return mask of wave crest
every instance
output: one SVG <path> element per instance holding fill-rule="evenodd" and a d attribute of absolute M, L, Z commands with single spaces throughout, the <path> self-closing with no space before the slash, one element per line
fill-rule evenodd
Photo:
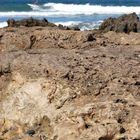
<path fill-rule="evenodd" d="M 59 22 L 55 22 L 56 25 L 62 24 L 64 26 L 72 27 L 76 27 L 81 28 L 79 29 L 83 31 L 84 30 L 88 30 L 97 29 L 99 26 L 103 21 L 99 21 L 101 20 L 94 22 L 89 22 L 75 21 L 71 21 Z"/>
<path fill-rule="evenodd" d="M 52 11 L 54 15 L 58 13 L 64 15 L 62 14 L 66 15 L 83 14 L 87 15 L 96 14 L 120 14 L 136 12 L 138 14 L 140 14 L 140 6 L 110 6 L 93 5 L 88 4 L 90 3 L 84 4 L 71 4 L 55 3 L 45 3 L 47 4 L 40 5 L 32 4 L 28 4 L 28 6 L 30 6 L 33 11 L 43 11 L 47 13 L 48 12 Z"/>
<path fill-rule="evenodd" d="M 35 17 L 40 16 L 44 17 L 66 16 L 64 17 L 71 16 L 76 16 L 83 15 L 88 16 L 96 14 L 126 14 L 130 13 L 135 12 L 138 14 L 140 14 L 140 6 L 136 7 L 130 6 L 132 7 L 122 6 L 106 6 L 96 5 L 84 4 L 86 5 L 71 4 L 53 3 L 47 3 L 43 5 L 32 4 L 28 4 L 32 10 L 33 11 L 26 11 L 18 12 L 14 11 L 4 12 L 0 12 L 0 16 L 3 17 L 10 17 L 8 16 L 17 17 L 29 17 L 33 16 Z"/>
<path fill-rule="evenodd" d="M 7 22 L 0 22 L 0 28 L 7 27 L 8 26 Z"/>

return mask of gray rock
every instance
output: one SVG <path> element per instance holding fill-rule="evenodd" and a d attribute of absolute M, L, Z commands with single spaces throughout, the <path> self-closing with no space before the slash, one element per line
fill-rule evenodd
<path fill-rule="evenodd" d="M 118 18 L 109 18 L 104 21 L 99 28 L 101 31 L 106 32 L 110 31 L 121 32 L 129 33 L 130 32 L 140 32 L 140 24 L 139 17 L 135 14 L 137 13 L 133 13 L 126 15 L 126 14 L 121 16 Z"/>

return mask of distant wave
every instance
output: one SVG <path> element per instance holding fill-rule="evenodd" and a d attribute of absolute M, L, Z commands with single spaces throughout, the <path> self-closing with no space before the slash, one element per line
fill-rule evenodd
<path fill-rule="evenodd" d="M 28 17 L 35 17 L 40 18 L 44 17 L 49 18 L 55 18 L 55 16 L 57 20 L 56 24 L 61 24 L 67 26 L 77 26 L 81 29 L 83 30 L 87 30 L 91 29 L 96 28 L 102 23 L 97 20 L 103 20 L 103 18 L 92 20 L 92 15 L 99 15 L 98 17 L 103 14 L 105 14 L 105 16 L 118 14 L 126 14 L 130 13 L 135 12 L 138 14 L 140 14 L 140 6 L 103 6 L 99 5 L 83 4 L 71 4 L 53 3 L 47 3 L 45 4 L 27 4 L 30 9 L 30 11 L 22 11 L 20 12 L 14 11 L 0 12 L 0 18 L 6 20 L 4 19 L 13 18 L 20 19 Z M 1 27 L 7 26 L 7 23 L 3 22 L 1 22 L 0 24 L 0 28 Z M 71 20 L 75 20 L 76 18 L 77 17 L 78 17 L 77 20 L 82 20 L 80 21 L 68 21 Z M 86 19 L 89 15 L 90 19 L 87 18 L 87 21 Z M 62 18 L 65 17 L 67 18 Z M 68 18 L 71 17 L 73 18 Z"/>
<path fill-rule="evenodd" d="M 64 22 L 55 22 L 56 25 L 62 24 L 62 25 L 70 27 L 78 27 L 82 30 L 89 30 L 94 29 L 99 27 L 99 26 L 103 21 L 89 22 L 75 21 L 66 21 Z"/>
<path fill-rule="evenodd" d="M 97 26 L 99 26 L 101 22 L 104 22 L 102 21 L 93 22 L 89 23 L 80 21 L 66 21 L 64 22 L 55 22 L 56 25 L 62 24 L 63 26 L 74 27 L 78 27 L 82 30 L 89 30 L 94 29 L 99 27 Z M 0 22 L 0 28 L 7 27 L 8 26 L 7 22 Z"/>
<path fill-rule="evenodd" d="M 94 14 L 117 14 L 128 13 L 137 12 L 135 13 L 140 14 L 140 6 L 128 6 L 130 7 L 124 6 L 107 6 L 95 5 L 91 5 L 87 3 L 88 4 L 71 4 L 55 3 L 47 3 L 43 5 L 29 4 L 27 5 L 29 6 L 33 9 L 32 10 L 42 11 L 51 12 L 49 11 L 54 12 L 51 14 L 57 15 L 55 14 L 59 14 L 57 13 L 64 15 L 62 14 L 66 15 L 83 14 L 87 15 Z"/>
<path fill-rule="evenodd" d="M 40 10 L 40 6 L 36 4 L 26 4 L 31 7 L 32 10 Z"/>
<path fill-rule="evenodd" d="M 56 12 L 44 12 L 32 11 L 28 12 L 24 11 L 26 12 L 22 11 L 24 12 L 8 11 L 10 12 L 0 12 L 0 17 L 11 17 L 9 18 L 16 17 L 55 17 L 59 16 L 57 17 L 62 16 L 67 16 L 65 17 L 70 16 L 83 15 L 87 15 L 85 14 L 77 14 L 73 12 L 74 13 L 70 13 Z"/>
<path fill-rule="evenodd" d="M 7 22 L 0 22 L 0 28 L 6 27 L 8 25 Z"/>
<path fill-rule="evenodd" d="M 66 26 L 76 26 L 80 24 L 82 22 L 80 21 L 66 21 L 62 22 L 55 22 L 56 25 L 60 25 L 59 24 Z"/>
<path fill-rule="evenodd" d="M 18 12 L 14 11 L 4 12 L 0 12 L 0 16 L 3 17 L 22 17 L 39 16 L 44 16 L 48 17 L 59 16 L 70 16 L 85 15 L 102 14 L 120 14 L 136 12 L 138 14 L 140 14 L 140 8 L 139 6 L 135 7 L 131 6 L 132 7 L 122 6 L 107 6 L 93 5 L 87 4 L 83 5 L 71 4 L 53 3 L 47 3 L 43 5 L 29 4 L 27 5 L 33 10 L 31 11 L 26 11 Z"/>
<path fill-rule="evenodd" d="M 49 6 L 51 3 L 49 3 L 48 2 L 48 7 L 46 4 L 42 5 L 32 4 L 26 4 L 34 11 L 41 11 L 44 12 L 42 11 L 47 12 L 48 10 L 51 11 L 53 10 L 53 7 L 51 6 Z"/>

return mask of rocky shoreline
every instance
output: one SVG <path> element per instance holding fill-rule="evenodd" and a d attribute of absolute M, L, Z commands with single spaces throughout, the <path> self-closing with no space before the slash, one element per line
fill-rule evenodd
<path fill-rule="evenodd" d="M 117 19 L 108 19 L 101 25 L 99 30 L 87 31 L 79 31 L 56 25 L 50 23 L 46 20 L 40 23 L 40 21 L 31 19 L 19 21 L 9 20 L 6 28 L 0 29 L 0 140 L 140 140 L 140 44 L 139 21 L 136 14 L 132 14 L 123 16 Z M 125 22 L 127 18 L 129 21 Z"/>

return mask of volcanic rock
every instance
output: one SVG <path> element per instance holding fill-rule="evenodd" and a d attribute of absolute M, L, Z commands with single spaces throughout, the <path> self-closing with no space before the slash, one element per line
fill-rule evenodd
<path fill-rule="evenodd" d="M 38 26 L 47 27 L 45 26 L 55 27 L 56 25 L 52 23 L 48 22 L 48 20 L 44 18 L 43 20 L 36 19 L 32 18 L 26 18 L 28 19 L 17 20 L 17 21 L 13 19 L 10 19 L 6 22 L 8 23 L 8 27 L 17 27 L 22 26 L 31 27 Z"/>
<path fill-rule="evenodd" d="M 115 140 L 124 139 L 128 140 L 140 139 L 140 88 L 139 84 L 140 78 L 140 54 L 139 33 L 132 33 L 128 34 L 111 32 L 105 33 L 101 33 L 93 31 L 83 31 L 63 30 L 45 27 L 19 27 L 17 28 L 11 27 L 0 29 L 0 113 L 0 139 L 3 140 L 59 140 Z M 129 39 L 129 44 L 125 44 L 127 39 Z M 134 40 L 138 41 L 136 45 Z"/>
<path fill-rule="evenodd" d="M 140 24 L 139 17 L 135 14 L 137 13 L 131 13 L 133 14 L 123 15 L 117 18 L 109 18 L 104 21 L 99 28 L 101 31 L 106 32 L 110 31 L 121 32 L 129 33 L 130 32 L 140 32 Z"/>
<path fill-rule="evenodd" d="M 33 27 L 37 26 L 44 27 L 52 27 L 56 29 L 57 28 L 64 30 L 75 30 L 79 31 L 81 30 L 77 27 L 70 27 L 64 26 L 60 24 L 58 26 L 53 23 L 49 22 L 48 21 L 46 18 L 42 19 L 43 20 L 35 19 L 31 17 L 31 18 L 24 19 L 18 20 L 10 19 L 7 21 L 8 25 L 8 27 L 18 27 L 22 26 L 29 27 Z"/>

